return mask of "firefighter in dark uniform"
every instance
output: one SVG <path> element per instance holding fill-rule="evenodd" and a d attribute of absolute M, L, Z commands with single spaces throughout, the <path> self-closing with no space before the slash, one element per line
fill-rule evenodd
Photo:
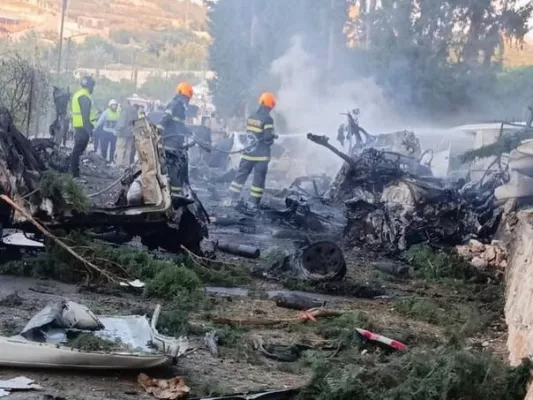
<path fill-rule="evenodd" d="M 81 156 L 86 149 L 90 139 L 93 134 L 93 128 L 97 121 L 96 115 L 96 111 L 93 105 L 91 96 L 95 86 L 95 80 L 91 77 L 87 76 L 82 79 L 81 83 L 81 87 L 73 96 L 71 102 L 71 106 L 72 126 L 74 130 L 74 145 L 71 156 L 71 172 L 74 178 L 79 178 L 80 174 L 79 165 Z"/>
<path fill-rule="evenodd" d="M 253 170 L 254 174 L 249 196 L 249 208 L 255 209 L 259 206 L 264 192 L 269 161 L 270 161 L 271 147 L 276 137 L 274 133 L 274 121 L 270 114 L 276 103 L 275 96 L 271 93 L 266 92 L 261 95 L 259 99 L 259 109 L 247 119 L 247 133 L 253 134 L 257 140 L 257 145 L 251 149 L 244 152 L 241 158 L 237 174 L 230 186 L 230 198 L 232 203 L 239 200 L 241 191 L 248 177 Z"/>
<path fill-rule="evenodd" d="M 180 196 L 183 195 L 182 186 L 184 183 L 189 184 L 187 150 L 182 149 L 185 144 L 185 137 L 191 134 L 185 124 L 187 107 L 193 95 L 193 88 L 188 82 L 182 82 L 176 88 L 176 94 L 166 108 L 163 116 L 158 127 L 163 130 L 163 138 L 165 147 L 171 150 L 173 154 L 167 158 L 169 170 L 171 189 L 172 194 Z"/>

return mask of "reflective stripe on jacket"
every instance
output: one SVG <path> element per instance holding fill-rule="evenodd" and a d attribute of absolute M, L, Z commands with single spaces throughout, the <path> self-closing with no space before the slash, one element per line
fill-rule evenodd
<path fill-rule="evenodd" d="M 247 120 L 247 124 L 246 128 L 247 132 L 254 134 L 258 142 L 256 147 L 246 152 L 242 155 L 242 159 L 252 161 L 269 161 L 270 159 L 271 147 L 273 140 L 274 133 L 273 132 L 274 124 L 273 119 L 270 115 L 270 110 L 265 107 L 261 106 L 256 113 L 252 114 Z"/>

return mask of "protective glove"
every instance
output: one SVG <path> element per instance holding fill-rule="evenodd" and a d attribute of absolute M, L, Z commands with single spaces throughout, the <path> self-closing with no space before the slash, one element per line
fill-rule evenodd
<path fill-rule="evenodd" d="M 271 145 L 275 142 L 273 141 L 278 138 L 278 135 L 274 134 L 272 134 L 270 135 L 264 139 L 264 143 L 266 143 L 267 145 Z"/>

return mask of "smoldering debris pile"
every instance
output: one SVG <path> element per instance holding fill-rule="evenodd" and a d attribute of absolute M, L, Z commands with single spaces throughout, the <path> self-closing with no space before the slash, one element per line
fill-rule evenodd
<path fill-rule="evenodd" d="M 153 249 L 160 247 L 172 252 L 182 252 L 182 246 L 196 253 L 200 253 L 200 243 L 207 234 L 206 222 L 208 218 L 203 206 L 189 187 L 183 189 L 191 191 L 192 200 L 181 198 L 176 200 L 171 197 L 166 168 L 166 157 L 159 143 L 159 131 L 143 119 L 135 122 L 135 142 L 139 156 L 140 171 L 129 171 L 107 188 L 122 182 L 125 186 L 111 208 L 91 207 L 91 202 L 82 188 L 70 178 L 56 172 L 69 164 L 51 140 L 39 140 L 34 143 L 25 138 L 14 125 L 8 110 L 0 108 L 0 194 L 5 194 L 29 216 L 37 217 L 50 230 L 92 229 L 104 238 L 112 234 L 127 241 L 136 236 L 141 237 L 142 243 Z M 28 222 L 28 218 L 13 212 L 7 204 L 0 203 L 0 226 L 4 228 L 11 227 L 35 231 L 34 225 Z M 142 182 L 142 205 L 131 205 L 125 200 L 127 188 L 138 174 Z M 102 160 L 85 157 L 84 166 L 99 176 L 92 180 L 100 180 L 104 174 L 106 178 L 115 180 L 115 176 L 108 175 Z M 106 188 L 97 192 L 105 193 Z"/>
<path fill-rule="evenodd" d="M 362 246 L 378 251 L 394 252 L 403 250 L 416 243 L 429 242 L 436 244 L 456 244 L 463 243 L 470 237 L 484 238 L 493 234 L 499 222 L 501 216 L 494 197 L 494 188 L 499 184 L 493 179 L 487 179 L 484 184 L 459 185 L 447 183 L 432 176 L 429 168 L 420 164 L 417 160 L 394 152 L 384 151 L 368 148 L 351 157 L 339 151 L 329 144 L 326 137 L 308 134 L 308 139 L 326 147 L 346 161 L 336 177 L 332 186 L 326 195 L 325 200 L 333 203 L 344 204 L 347 221 L 344 231 L 344 237 L 349 245 Z"/>

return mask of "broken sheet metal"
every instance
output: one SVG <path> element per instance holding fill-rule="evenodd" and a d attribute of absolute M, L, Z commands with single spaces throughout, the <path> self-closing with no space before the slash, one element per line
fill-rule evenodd
<path fill-rule="evenodd" d="M 93 331 L 101 329 L 104 327 L 95 315 L 86 307 L 71 301 L 61 301 L 48 305 L 31 319 L 23 329 L 20 335 L 25 339 L 36 342 L 60 343 L 66 340 L 66 329 L 75 329 Z"/>
<path fill-rule="evenodd" d="M 187 350 L 188 342 L 185 337 L 173 338 L 159 334 L 156 327 L 161 308 L 157 306 L 151 321 L 141 316 L 97 316 L 84 306 L 68 301 L 63 301 L 45 307 L 42 311 L 32 318 L 19 336 L 10 338 L 0 337 L 0 365 L 22 367 L 70 368 L 99 369 L 145 369 L 172 363 Z M 95 336 L 117 343 L 117 350 L 109 352 L 88 351 L 70 348 L 67 339 L 68 335 L 83 332 L 88 330 L 93 331 Z"/>
<path fill-rule="evenodd" d="M 4 397 L 9 395 L 13 391 L 23 391 L 38 390 L 42 390 L 42 387 L 34 383 L 34 380 L 22 376 L 14 378 L 7 380 L 0 380 L 0 397 Z"/>
<path fill-rule="evenodd" d="M 13 230 L 5 230 L 2 236 L 1 241 L 4 245 L 22 248 L 35 249 L 44 248 L 45 246 L 43 242 L 39 241 L 33 239 L 33 234 L 27 234 L 21 231 Z"/>

